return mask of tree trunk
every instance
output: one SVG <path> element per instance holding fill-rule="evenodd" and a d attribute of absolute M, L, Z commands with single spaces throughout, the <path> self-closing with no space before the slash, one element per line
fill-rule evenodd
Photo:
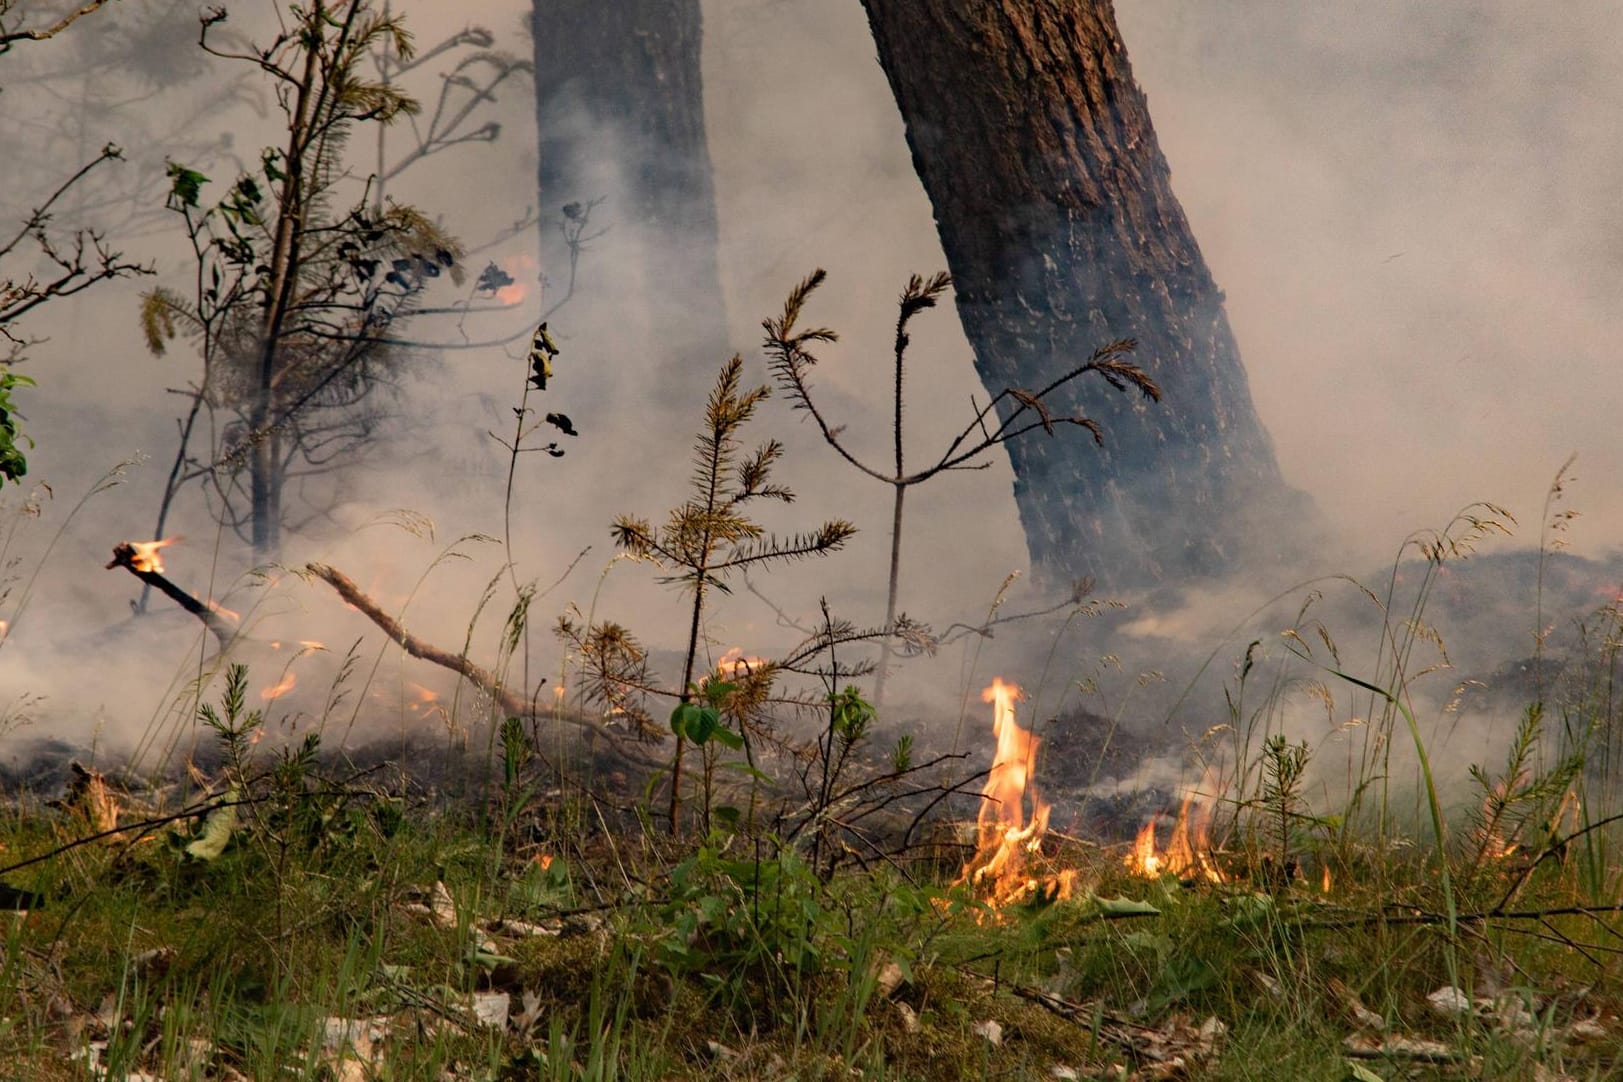
<path fill-rule="evenodd" d="M 699 0 L 533 0 L 532 19 L 535 53 L 544 306 L 550 308 L 570 290 L 574 270 L 561 227 L 564 207 L 604 200 L 591 210 L 591 233 L 606 226 L 611 233 L 582 257 L 578 288 L 595 300 L 610 300 L 620 327 L 636 323 L 660 367 L 656 377 L 663 390 L 690 384 L 697 362 L 707 374 L 726 353 L 725 319 L 717 265 L 718 226 L 704 118 L 701 75 L 702 21 Z"/>
<path fill-rule="evenodd" d="M 1104 427 L 1105 448 L 1064 427 L 1054 439 L 1035 433 L 1009 445 L 1017 501 L 1038 579 L 1058 585 L 1093 574 L 1104 592 L 1231 570 L 1261 535 L 1262 522 L 1312 514 L 1307 499 L 1283 482 L 1269 438 L 1256 415 L 1219 291 L 1170 186 L 1169 173 L 1108 0 L 864 0 L 882 63 L 903 117 L 915 166 L 931 200 L 978 372 L 990 394 L 1009 386 L 1037 389 L 1113 339 L 1138 339 L 1136 358 L 1166 392 L 1159 407 L 1091 380 L 1070 384 L 1056 408 L 1093 417 Z"/>

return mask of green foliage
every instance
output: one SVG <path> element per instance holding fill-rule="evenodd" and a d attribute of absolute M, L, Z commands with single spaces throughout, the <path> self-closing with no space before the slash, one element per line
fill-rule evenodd
<path fill-rule="evenodd" d="M 862 739 L 867 733 L 876 716 L 875 707 L 862 698 L 859 689 L 853 685 L 847 685 L 838 692 L 829 696 L 831 728 L 842 748 L 848 748 Z"/>
<path fill-rule="evenodd" d="M 13 389 L 20 386 L 34 387 L 36 383 L 28 377 L 18 374 L 7 368 L 0 368 L 0 478 L 15 483 L 26 475 L 28 466 L 26 458 L 20 445 L 25 444 L 31 449 L 34 445 L 33 440 L 23 433 L 13 415 L 16 408 L 11 396 Z"/>
<path fill-rule="evenodd" d="M 670 726 L 673 733 L 701 748 L 713 739 L 734 751 L 743 748 L 743 739 L 740 734 L 727 728 L 722 719 L 722 711 L 729 696 L 737 692 L 738 685 L 730 682 L 708 679 L 701 687 L 690 686 L 688 699 L 678 704 L 672 712 Z"/>
<path fill-rule="evenodd" d="M 840 549 L 856 530 L 845 520 L 830 520 L 814 531 L 782 539 L 767 534 L 747 513 L 750 503 L 761 500 L 793 502 L 793 491 L 770 480 L 772 467 L 784 453 L 782 443 L 772 438 L 744 457 L 739 434 L 771 391 L 765 385 L 746 390 L 742 386 L 742 360 L 736 355 L 724 364 L 707 401 L 704 426 L 696 439 L 690 498 L 669 513 L 666 523 L 657 530 L 644 518 L 622 514 L 612 526 L 616 543 L 623 551 L 650 560 L 672 573 L 665 581 L 678 583 L 692 592 L 688 641 L 684 659 L 682 706 L 690 705 L 699 686 L 694 677 L 708 589 L 729 590 L 728 579 L 733 573 L 827 554 Z M 709 738 L 720 730 L 719 715 L 707 721 L 701 705 L 699 714 L 679 709 L 671 718 L 676 738 L 672 761 L 669 813 L 671 831 L 679 831 L 683 753 L 690 724 Z"/>

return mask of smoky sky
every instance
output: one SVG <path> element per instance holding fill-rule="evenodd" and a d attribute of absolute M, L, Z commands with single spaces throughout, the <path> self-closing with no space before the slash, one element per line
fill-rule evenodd
<path fill-rule="evenodd" d="M 1614 190 L 1623 144 L 1612 118 L 1623 111 L 1622 24 L 1597 0 L 1551 5 L 1400 0 L 1311 6 L 1278 0 L 1121 0 L 1117 16 L 1182 201 L 1226 300 L 1256 402 L 1288 480 L 1315 497 L 1331 539 L 1298 561 L 1310 571 L 1358 571 L 1387 561 L 1410 530 L 1439 525 L 1470 500 L 1499 501 L 1520 519 L 1519 542 L 1536 544 L 1546 486 L 1574 451 L 1574 549 L 1599 554 L 1623 541 L 1623 495 L 1607 482 L 1623 450 L 1617 419 L 1622 235 Z M 78 496 L 113 463 L 144 453 L 125 484 L 92 500 L 53 550 L 30 603 L 35 640 L 83 650 L 86 636 L 128 620 L 129 582 L 100 569 L 113 543 L 149 532 L 190 359 L 179 344 L 163 361 L 147 357 L 134 328 L 137 289 L 186 273 L 176 223 L 162 214 L 162 159 L 202 160 L 222 180 L 275 135 L 264 88 L 226 82 L 224 65 L 194 62 L 192 13 L 177 5 L 125 3 L 119 11 L 140 48 L 121 59 L 118 96 L 89 80 L 15 81 L 1 59 L 7 145 L 41 147 L 0 164 L 7 214 L 27 206 L 55 170 L 111 138 L 130 147 L 118 205 L 83 208 L 161 277 L 92 292 L 43 314 L 27 329 L 48 337 L 28 365 L 42 387 L 27 396 L 34 476 L 56 492 L 25 551 L 37 556 Z M 812 268 L 831 272 L 806 317 L 841 332 L 813 376 L 819 398 L 855 450 L 883 464 L 889 447 L 889 355 L 895 298 L 909 275 L 945 269 L 934 226 L 858 2 L 714 0 L 706 4 L 705 103 L 721 225 L 720 261 L 730 344 L 765 383 L 759 323 Z M 654 395 L 640 374 L 653 360 L 614 334 L 641 283 L 613 270 L 636 237 L 611 230 L 586 258 L 583 294 L 553 318 L 564 351 L 545 406 L 570 412 L 584 433 L 562 460 L 522 463 L 513 504 L 514 561 L 521 575 L 549 587 L 589 545 L 575 572 L 540 603 L 547 615 L 574 601 L 668 649 L 680 640 L 680 599 L 649 568 L 610 562 L 609 520 L 624 511 L 659 519 L 676 500 L 711 371 L 696 375 L 685 402 Z M 425 637 L 456 643 L 508 555 L 501 545 L 475 539 L 416 586 L 435 556 L 460 535 L 501 536 L 506 457 L 487 433 L 506 430 L 523 376 L 524 343 L 443 354 L 400 384 L 390 441 L 346 479 L 332 514 L 290 545 L 289 562 L 328 558 L 396 604 L 408 598 Z M 789 445 L 778 476 L 801 496 L 767 523 L 791 531 L 837 515 L 863 531 L 846 553 L 760 581 L 782 616 L 741 588 L 715 610 L 716 652 L 736 644 L 767 652 L 797 639 L 821 595 L 859 622 L 883 617 L 890 490 L 841 464 L 803 419 L 772 399 L 754 433 Z M 987 469 L 944 476 L 908 494 L 902 608 L 937 625 L 978 620 L 1025 558 L 1006 459 L 991 457 Z M 435 158 L 392 188 L 474 243 L 522 217 L 535 203 L 535 136 L 527 83 L 511 84 L 494 108 L 502 139 Z M 916 321 L 906 411 L 910 455 L 921 462 L 965 424 L 984 395 L 950 305 Z M 396 2 L 426 44 L 473 21 L 491 28 L 498 48 L 526 56 L 525 3 L 487 1 L 460 5 Z M 238 580 L 246 556 L 217 534 L 194 493 L 169 562 L 190 589 Z M 1240 603 L 1286 586 L 1266 567 L 1189 619 L 1125 625 L 1124 637 L 1209 636 Z M 37 651 L 21 673 L 18 638 L 0 657 L 7 689 L 38 683 L 106 705 L 122 698 Z M 317 588 L 286 584 L 277 619 L 335 637 L 365 633 Z M 28 72 L 97 60 L 108 41 L 79 29 L 25 57 Z M 481 254 L 533 283 L 534 243 L 523 235 Z M 375 523 L 393 507 L 432 516 L 435 541 Z M 923 666 L 919 685 L 957 685 L 967 654 Z M 981 675 L 1031 649 L 1012 637 L 984 645 Z M 509 332 L 533 313 L 506 323 L 434 328 L 438 340 Z M 537 635 L 534 669 L 557 669 L 557 646 Z"/>

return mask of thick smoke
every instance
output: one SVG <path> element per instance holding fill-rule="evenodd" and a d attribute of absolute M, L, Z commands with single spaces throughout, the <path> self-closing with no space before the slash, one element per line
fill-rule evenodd
<path fill-rule="evenodd" d="M 1332 530 L 1325 547 L 1202 595 L 1140 600 L 1120 615 L 1079 619 L 1052 654 L 1055 622 L 1008 630 L 912 666 L 898 688 L 931 716 L 956 717 L 955 690 L 999 670 L 1054 700 L 1117 653 L 1125 689 L 1146 669 L 1165 673 L 1130 709 L 1156 721 L 1181 700 L 1186 728 L 1221 720 L 1215 688 L 1253 635 L 1277 635 L 1297 606 L 1288 600 L 1236 632 L 1246 611 L 1304 577 L 1382 566 L 1412 529 L 1441 526 L 1461 504 L 1491 498 L 1516 513 L 1522 544 L 1536 543 L 1545 491 L 1559 464 L 1576 451 L 1574 550 L 1598 556 L 1623 538 L 1623 497 L 1597 483 L 1619 455 L 1610 363 L 1619 345 L 1617 223 L 1610 184 L 1623 150 L 1610 120 L 1623 100 L 1615 24 L 1603 4 L 1442 6 L 1415 0 L 1352 7 L 1241 0 L 1203 4 L 1122 0 L 1117 11 L 1181 198 L 1226 299 L 1257 402 L 1289 481 L 1314 495 Z M 909 275 L 945 264 L 859 4 L 718 0 L 706 5 L 705 96 L 720 215 L 730 344 L 766 382 L 758 324 L 814 266 L 831 271 L 807 318 L 842 332 L 815 373 L 816 393 L 854 447 L 883 464 L 889 451 L 889 354 L 895 297 Z M 29 364 L 42 387 L 25 395 L 35 475 L 56 493 L 20 544 L 28 572 L 78 496 L 111 464 L 143 452 L 149 461 L 85 507 L 49 555 L 15 639 L 0 653 L 1 698 L 42 692 L 50 724 L 139 733 L 196 659 L 187 621 L 169 612 L 164 635 L 127 616 L 133 580 L 100 569 L 115 541 L 146 536 L 172 448 L 177 396 L 193 371 L 184 347 L 160 362 L 145 356 L 135 329 L 135 286 L 113 286 L 44 313 L 27 329 L 51 337 Z M 680 599 L 647 567 L 611 562 L 607 523 L 620 511 L 660 518 L 677 501 L 711 369 L 694 375 L 684 399 L 651 394 L 635 326 L 637 281 L 615 269 L 637 245 L 602 206 L 609 232 L 584 257 L 582 291 L 552 319 L 564 352 L 544 405 L 571 413 L 583 434 L 560 460 L 520 461 L 511 514 L 515 575 L 550 586 L 589 545 L 575 572 L 536 606 L 530 681 L 558 670 L 558 649 L 544 628 L 569 601 L 624 623 L 661 650 L 680 645 Z M 487 432 L 507 433 L 524 372 L 524 337 L 504 347 L 447 352 L 402 385 L 392 436 L 347 479 L 331 515 L 289 546 L 287 561 L 330 560 L 397 607 L 424 636 L 456 647 L 508 556 L 502 545 L 472 540 L 415 586 L 440 551 L 462 534 L 502 535 L 507 459 Z M 41 154 L 8 156 L 0 181 L 9 220 L 84 148 L 120 140 L 131 155 L 117 206 L 87 208 L 170 282 L 186 270 L 175 222 L 161 214 L 163 156 L 198 162 L 220 182 L 273 137 L 262 89 L 221 90 L 221 66 L 200 64 L 172 86 L 75 111 L 60 85 L 37 87 L 17 75 L 93 47 L 78 30 L 27 58 L 0 59 L 6 145 L 40 147 Z M 1026 565 L 1006 460 L 993 458 L 985 470 L 946 475 L 908 494 L 902 608 L 938 627 L 981 620 L 1008 574 Z M 789 530 L 840 515 L 863 529 L 846 553 L 758 581 L 785 614 L 809 623 L 819 596 L 859 623 L 883 617 L 891 491 L 842 464 L 779 398 L 769 403 L 755 437 L 780 436 L 790 448 L 779 474 L 801 497 L 768 523 Z M 473 243 L 521 217 L 535 201 L 533 103 L 515 82 L 496 105 L 502 140 L 446 153 L 391 188 Z M 950 306 L 916 322 L 906 418 L 911 457 L 920 463 L 962 427 L 984 395 Z M 175 530 L 188 540 L 167 553 L 178 580 L 201 593 L 239 580 L 246 555 L 218 533 L 194 491 Z M 325 640 L 339 652 L 369 629 L 319 586 L 284 577 L 277 587 L 275 635 Z M 524 3 L 492 0 L 456 6 L 398 3 L 426 44 L 472 20 L 495 30 L 499 47 L 525 56 Z M 714 613 L 716 643 L 768 654 L 800 636 L 742 588 Z M 520 330 L 549 300 L 528 296 L 535 309 L 476 328 L 418 323 L 437 342 Z M 534 241 L 522 237 L 488 254 L 533 288 Z M 391 508 L 414 508 L 436 521 L 435 541 L 380 523 Z M 153 47 L 191 58 L 190 13 L 180 11 L 173 42 L 142 22 Z M 504 599 L 482 611 L 474 649 L 493 652 Z M 1201 696 L 1182 695 L 1196 668 L 1217 647 Z M 1014 586 L 1001 613 L 1040 603 Z M 80 126 L 74 139 L 46 138 L 70 114 Z M 390 660 L 397 682 L 423 676 Z"/>

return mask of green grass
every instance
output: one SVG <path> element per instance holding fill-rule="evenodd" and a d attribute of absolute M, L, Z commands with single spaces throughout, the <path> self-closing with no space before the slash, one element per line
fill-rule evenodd
<path fill-rule="evenodd" d="M 1351 998 L 1382 1019 L 1386 1034 L 1440 1042 L 1457 1061 L 1425 1064 L 1405 1055 L 1360 1061 L 1376 1078 L 1501 1078 L 1616 1077 L 1620 1041 L 1616 913 L 1560 911 L 1612 903 L 1586 893 L 1575 855 L 1545 861 L 1521 882 L 1512 911 L 1487 918 L 1523 867 L 1518 862 L 1456 878 L 1452 921 L 1434 850 L 1348 848 L 1328 895 L 1312 877 L 1264 885 L 1243 846 L 1223 855 L 1230 883 L 1189 885 L 1128 875 L 1119 852 L 1071 843 L 1053 847 L 1044 864 L 1077 868 L 1087 889 L 1071 900 L 992 913 L 948 885 L 954 868 L 879 868 L 821 879 L 794 850 L 731 834 L 676 849 L 658 838 L 622 844 L 613 862 L 529 819 L 549 864 L 499 851 L 486 817 L 453 806 L 401 815 L 393 799 L 355 789 L 339 797 L 312 782 L 246 808 L 226 850 L 210 861 L 185 853 L 200 826 L 189 821 L 74 848 L 5 877 L 45 897 L 44 906 L 6 921 L 0 1002 L 0 1078 L 95 1078 L 81 1053 L 93 1046 L 107 1077 L 214 1078 L 849 1078 L 950 1078 L 1171 1077 L 1168 1061 L 1182 1054 L 1189 1078 L 1353 1078 L 1343 1041 L 1362 1033 Z M 68 811 L 13 811 L 0 830 L 5 865 L 50 852 L 84 827 Z M 1472 1016 L 1445 1018 L 1426 997 L 1452 981 L 1483 1002 Z M 511 1021 L 498 1029 L 473 1020 L 475 995 L 508 994 Z M 1573 1037 L 1573 1023 L 1599 1018 L 1598 1037 Z M 343 1018 L 364 1035 L 345 1046 Z"/>

